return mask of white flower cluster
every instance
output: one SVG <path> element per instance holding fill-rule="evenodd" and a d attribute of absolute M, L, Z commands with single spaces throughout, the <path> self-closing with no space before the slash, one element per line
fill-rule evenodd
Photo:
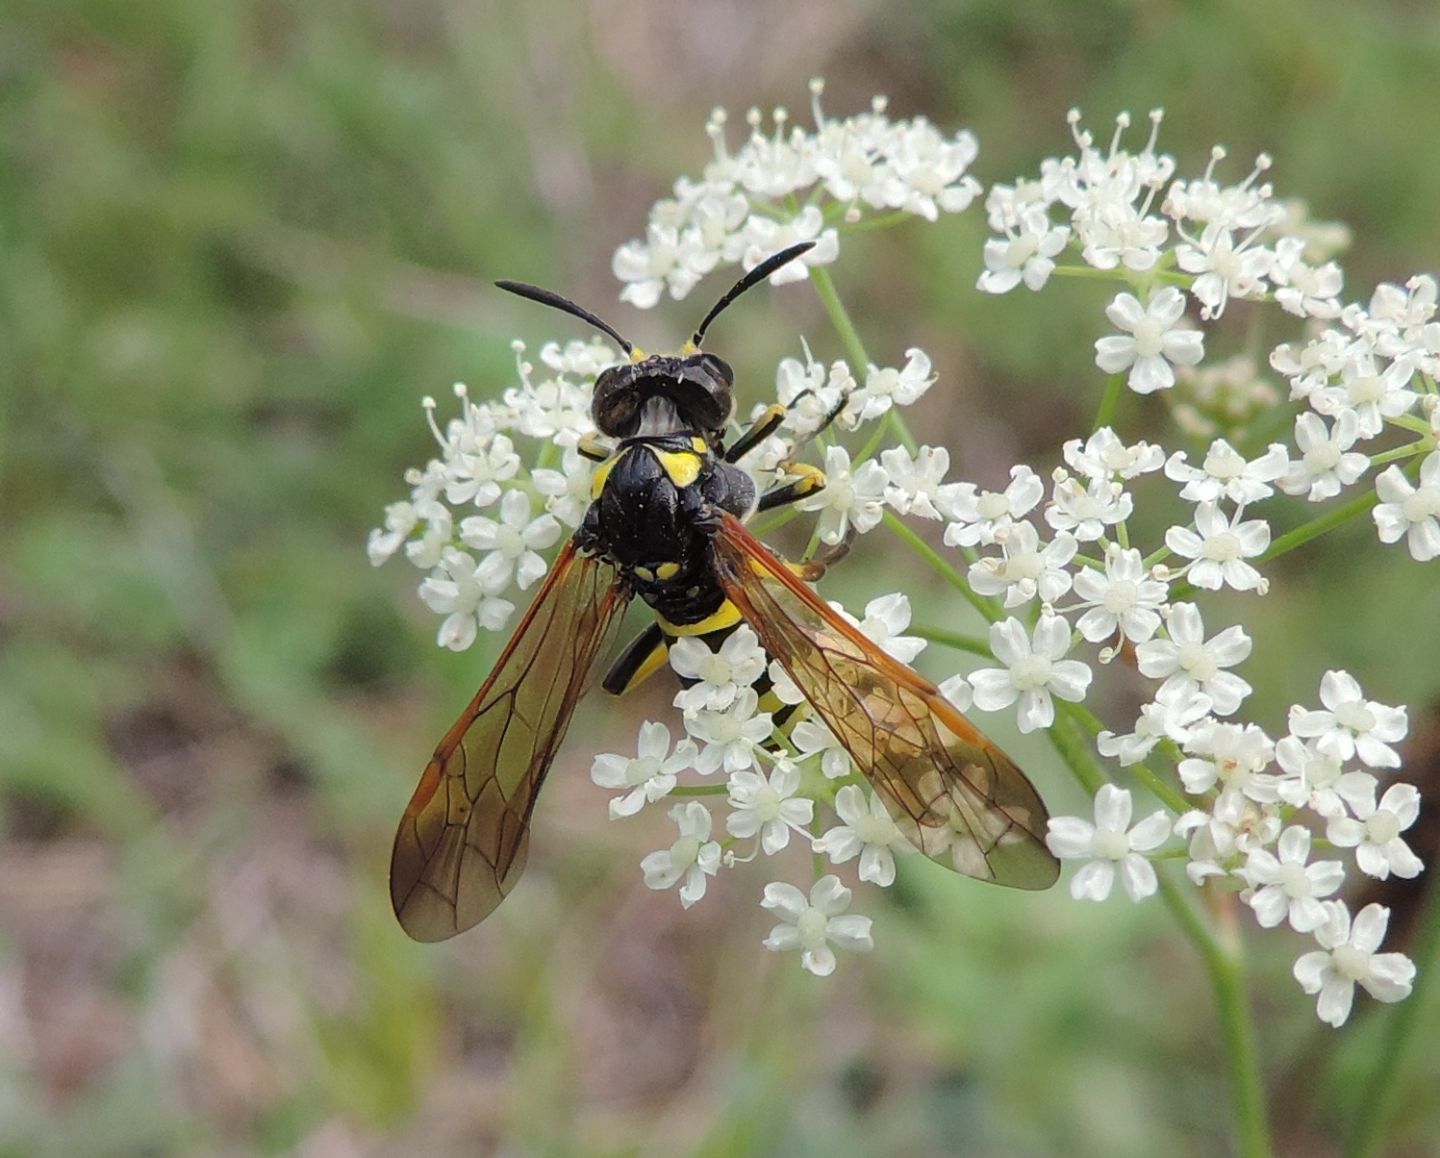
<path fill-rule="evenodd" d="M 1242 624 L 1206 625 L 1205 594 L 1223 589 L 1264 595 L 1266 557 L 1287 548 L 1271 526 L 1279 492 L 1320 504 L 1351 490 L 1378 466 L 1372 514 L 1382 543 L 1404 541 L 1416 561 L 1440 557 L 1440 324 L 1433 278 L 1380 287 L 1365 306 L 1342 303 L 1342 272 L 1330 257 L 1345 238 L 1272 194 L 1264 156 L 1238 185 L 1220 181 L 1218 147 L 1200 177 L 1185 180 L 1152 135 L 1138 154 L 1122 148 L 1126 117 L 1103 152 L 1071 116 L 1077 155 L 1043 162 L 1039 178 L 991 188 L 982 290 L 1043 289 L 1066 254 L 1124 284 L 1105 310 L 1117 332 L 1095 341 L 1096 364 L 1142 395 L 1187 396 L 1172 411 L 1182 434 L 1210 440 L 1203 453 L 1126 440 L 1109 424 L 1063 445 L 1063 464 L 1046 477 L 1017 464 L 1000 490 L 950 478 L 947 450 L 908 442 L 855 456 L 835 439 L 869 422 L 888 432 L 934 379 L 930 357 L 912 348 L 902 368 L 785 358 L 775 376 L 785 421 L 742 462 L 763 483 L 780 480 L 818 433 L 827 485 L 799 502 L 825 544 L 879 527 L 888 512 L 932 523 L 992 624 L 988 644 L 995 661 L 941 686 L 960 709 L 1013 710 L 1023 733 L 1046 727 L 1089 695 L 1096 672 L 1130 656 L 1148 691 L 1129 732 L 1099 732 L 1100 755 L 1137 773 L 1166 807 L 1135 822 L 1131 792 L 1108 784 L 1095 796 L 1093 818 L 1054 817 L 1047 841 L 1056 857 L 1086 861 L 1070 882 L 1076 899 L 1105 900 L 1117 879 L 1135 901 L 1158 890 L 1155 857 L 1182 857 L 1194 884 L 1235 889 L 1264 928 L 1286 925 L 1319 945 L 1298 958 L 1294 975 L 1331 1025 L 1346 1020 L 1356 983 L 1383 1002 L 1405 997 L 1415 970 L 1403 954 L 1379 952 L 1389 914 L 1377 905 L 1353 915 L 1337 895 L 1351 866 L 1368 877 L 1414 877 L 1423 867 L 1404 837 L 1420 806 L 1414 786 L 1386 782 L 1408 727 L 1405 710 L 1369 700 L 1347 672 L 1324 673 L 1317 707 L 1295 706 L 1279 741 L 1240 714 L 1253 690 L 1240 671 L 1253 646 Z M 666 800 L 677 838 L 642 861 L 645 882 L 694 905 L 719 869 L 803 845 L 879 887 L 895 880 L 895 856 L 910 848 L 836 737 L 803 712 L 782 729 L 775 718 L 802 697 L 744 624 L 722 641 L 682 638 L 670 648 L 684 737 L 660 722 L 643 725 L 635 756 L 600 755 L 591 772 L 618 818 Z M 588 381 L 615 356 L 599 342 L 540 351 L 552 376 L 537 384 L 527 363 L 500 404 L 471 403 L 437 436 L 442 455 L 408 477 L 410 500 L 392 505 L 369 547 L 375 563 L 401 550 L 427 574 L 420 595 L 444 618 L 439 641 L 458 649 L 510 617 L 509 588 L 529 589 L 546 569 L 539 553 L 581 521 L 592 469 L 576 448 L 588 430 Z M 870 210 L 934 219 L 974 198 L 973 139 L 873 113 L 840 121 L 824 118 L 816 103 L 814 132 L 791 126 L 781 110 L 769 136 L 752 115 L 750 140 L 730 154 L 714 117 L 715 162 L 654 208 L 646 240 L 622 246 L 614 261 L 625 299 L 648 307 L 665 291 L 679 298 L 721 261 L 752 265 L 793 240 L 818 239 L 805 262 L 833 261 L 837 228 Z M 870 949 L 870 919 L 847 912 L 853 896 L 834 873 L 805 888 L 773 881 L 761 902 L 780 919 L 765 946 L 798 950 L 805 969 L 829 974 L 838 948 Z M 1207 335 L 1234 301 L 1278 303 L 1302 339 L 1275 346 L 1268 364 L 1289 382 L 1294 438 L 1255 446 L 1244 429 L 1257 410 L 1283 405 L 1243 357 L 1204 365 Z M 908 664 L 924 643 L 907 635 L 909 602 L 896 594 L 870 603 L 859 629 Z M 523 463 L 511 436 L 541 439 L 539 461 Z M 1174 764 L 1174 783 L 1140 765 L 1155 755 Z M 799 260 L 771 280 L 804 276 Z M 1310 858 L 1319 833 L 1330 856 Z"/>
<path fill-rule="evenodd" d="M 534 365 L 524 360 L 524 344 L 516 343 L 518 385 L 506 390 L 499 402 L 473 402 L 462 384 L 454 388 L 461 412 L 441 430 L 434 418 L 435 400 L 426 397 L 423 405 L 441 456 L 405 473 L 410 497 L 386 507 L 383 527 L 371 531 L 366 551 L 377 567 L 398 552 L 427 574 L 418 591 L 424 603 L 443 618 L 438 634 L 439 644 L 459 652 L 475 642 L 478 627 L 500 632 L 509 624 L 517 605 L 509 595 L 531 591 L 549 567 L 540 553 L 555 545 L 567 528 L 577 528 L 589 502 L 592 464 L 576 450 L 582 437 L 594 432 L 589 412 L 591 383 L 600 370 L 618 361 L 616 353 L 601 341 L 543 345 L 538 355 L 551 376 L 537 380 Z M 531 463 L 517 450 L 515 436 L 543 442 L 537 461 Z"/>
<path fill-rule="evenodd" d="M 1380 473 L 1373 515 L 1383 543 L 1404 538 L 1417 561 L 1440 556 L 1440 453 L 1433 450 L 1440 346 L 1436 280 L 1417 276 L 1402 289 L 1382 285 L 1366 306 L 1341 304 L 1342 272 L 1328 257 L 1328 236 L 1259 180 L 1271 163 L 1263 156 L 1244 182 L 1225 186 L 1215 176 L 1221 148 L 1198 180 L 1177 179 L 1174 158 L 1155 152 L 1158 112 L 1149 140 L 1138 154 L 1123 149 L 1124 116 L 1106 152 L 1070 117 L 1079 155 L 1042 163 L 1040 178 L 992 188 L 985 204 L 998 237 L 987 243 L 980 289 L 1043 288 L 1064 251 L 1128 284 L 1105 311 L 1120 333 L 1096 340 L 1096 364 L 1141 395 L 1171 388 L 1206 355 L 1202 331 L 1182 321 L 1193 299 L 1200 323 L 1215 323 L 1232 300 L 1273 301 L 1312 327 L 1308 341 L 1278 345 L 1269 359 L 1304 409 L 1295 417 L 1293 445 L 1276 442 L 1250 456 L 1218 437 L 1201 459 L 1143 444 L 1129 447 L 1108 427 L 1068 444 L 1043 517 L 1055 534 L 1048 542 L 1032 520 L 1045 489 L 1028 467 L 1016 467 L 1004 494 L 986 494 L 946 531 L 946 542 L 971 551 L 970 585 L 1010 607 L 1039 603 L 1033 646 L 1026 651 L 1023 625 L 1013 617 L 992 629 L 992 647 L 1010 671 L 972 674 L 976 707 L 1019 701 L 1022 729 L 1048 724 L 1054 712 L 1045 694 L 1077 700 L 1085 689 L 1053 675 L 1069 641 L 1071 611 L 1075 636 L 1105 646 L 1103 664 L 1126 642 L 1153 690 L 1129 734 L 1100 733 L 1099 750 L 1122 765 L 1138 765 L 1160 745 L 1175 756 L 1186 807 L 1156 813 L 1132 828 L 1130 793 L 1107 785 L 1096 798 L 1094 820 L 1055 817 L 1048 842 L 1055 855 L 1089 862 L 1070 882 L 1077 899 L 1108 897 L 1117 869 L 1130 897 L 1140 900 L 1158 887 L 1149 858 L 1173 833 L 1188 842 L 1187 869 L 1193 881 L 1232 880 L 1264 928 L 1287 923 L 1322 946 L 1297 960 L 1295 975 L 1331 1025 L 1347 1017 L 1355 982 L 1383 1001 L 1408 994 L 1414 966 L 1400 954 L 1376 953 L 1389 915 L 1374 905 L 1353 920 L 1337 893 L 1348 871 L 1344 859 L 1309 860 L 1313 830 L 1369 877 L 1414 876 L 1423 868 L 1401 834 L 1416 820 L 1420 794 L 1406 783 L 1381 784 L 1375 772 L 1399 766 L 1393 746 L 1407 732 L 1406 711 L 1367 700 L 1350 674 L 1332 670 L 1321 680 L 1321 709 L 1292 708 L 1287 736 L 1275 743 L 1259 726 L 1236 719 L 1252 688 L 1235 670 L 1251 653 L 1251 639 L 1239 624 L 1208 634 L 1198 604 L 1169 594 L 1182 580 L 1190 591 L 1267 591 L 1260 566 L 1273 541 L 1271 523 L 1254 509 L 1278 490 L 1320 503 L 1355 485 L 1373 466 L 1361 443 L 1387 435 L 1409 435 L 1409 445 L 1376 458 L 1410 460 Z M 1187 510 L 1148 548 L 1131 542 L 1132 481 L 1152 472 L 1169 480 Z M 1254 371 L 1231 362 L 1220 372 L 1236 382 L 1254 381 Z"/>
<path fill-rule="evenodd" d="M 963 131 L 948 138 L 923 118 L 890 120 L 885 97 L 875 97 L 869 112 L 840 119 L 825 116 L 820 105 L 823 82 L 811 81 L 814 129 L 791 124 L 786 109 L 775 108 L 768 133 L 759 109 L 748 113 L 749 137 L 733 153 L 726 144 L 726 114 L 717 108 L 706 127 L 715 153 L 699 179 L 684 177 L 675 182 L 674 195 L 652 207 L 645 237 L 622 244 L 613 257 L 614 274 L 625 284 L 621 298 L 648 309 L 667 291 L 675 299 L 684 298 L 701 278 L 722 264 L 742 264 L 747 269 L 789 245 L 812 240 L 816 247 L 770 276 L 773 284 L 806 278 L 810 267 L 834 262 L 839 252 L 839 230 L 874 212 L 914 215 L 929 220 L 966 209 L 982 189 L 967 171 L 979 151 L 974 135 Z"/>
<path fill-rule="evenodd" d="M 783 669 L 768 660 L 751 628 L 742 623 L 715 648 L 702 638 L 680 638 L 669 648 L 669 664 L 685 686 L 674 696 L 687 735 L 672 747 L 671 730 L 662 723 L 644 723 L 635 757 L 603 754 L 595 758 L 591 777 L 598 786 L 620 793 L 610 803 L 611 818 L 630 815 L 687 787 L 678 779 L 688 772 L 701 779 L 724 777 L 724 797 L 708 794 L 674 804 L 668 814 L 678 829 L 675 842 L 641 861 L 646 885 L 659 891 L 679 886 L 680 903 L 687 908 L 705 896 L 708 878 L 723 868 L 782 853 L 796 839 L 836 865 L 857 861 L 859 879 L 883 887 L 895 881 L 895 855 L 913 852 L 880 799 L 871 792 L 847 752 L 819 721 L 801 716 L 781 735 L 774 715 L 804 702 Z M 853 894 L 833 875 L 825 875 L 806 894 L 794 885 L 775 881 L 766 886 L 762 903 L 783 919 L 764 943 L 769 949 L 800 949 L 803 967 L 819 976 L 835 968 L 834 947 L 866 951 L 872 947 L 870 918 L 846 913 Z M 861 620 L 845 617 L 893 657 L 909 663 L 925 645 L 923 640 L 903 634 L 911 619 L 908 599 L 899 593 L 870 601 Z M 769 679 L 766 711 L 754 684 Z M 724 817 L 719 821 L 706 804 L 721 801 Z M 821 809 L 833 813 L 834 823 L 823 824 Z"/>

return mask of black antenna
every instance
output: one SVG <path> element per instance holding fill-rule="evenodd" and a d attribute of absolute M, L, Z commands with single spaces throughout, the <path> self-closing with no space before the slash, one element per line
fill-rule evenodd
<path fill-rule="evenodd" d="M 625 339 L 611 326 L 584 308 L 553 292 L 529 284 L 506 280 L 501 280 L 494 283 L 498 288 L 572 315 L 588 323 L 614 339 L 628 356 L 632 351 L 632 343 Z"/>
<path fill-rule="evenodd" d="M 792 246 L 775 254 L 752 269 L 723 296 L 709 312 L 699 326 L 691 339 L 692 346 L 698 347 L 706 330 L 716 317 L 738 297 L 759 282 L 815 246 L 816 242 L 804 242 Z"/>

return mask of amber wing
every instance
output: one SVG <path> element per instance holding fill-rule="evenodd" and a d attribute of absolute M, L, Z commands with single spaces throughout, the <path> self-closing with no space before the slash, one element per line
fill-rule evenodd
<path fill-rule="evenodd" d="M 886 803 L 907 839 L 933 859 L 975 878 L 1023 889 L 1046 889 L 1058 878 L 1059 864 L 1044 845 L 1047 813 L 1036 791 L 1016 765 L 945 699 L 933 683 L 887 654 L 841 618 L 737 520 L 727 515 L 714 541 L 718 579 L 770 655 L 782 664 L 817 714 L 849 752 Z"/>
<path fill-rule="evenodd" d="M 578 552 L 573 541 L 564 548 L 487 681 L 437 747 L 399 824 L 392 855 L 390 882 L 393 907 L 405 932 L 419 941 L 445 940 L 483 920 L 512 889 L 526 862 L 530 818 L 537 793 L 565 733 L 588 676 L 619 624 L 630 595 L 610 564 Z"/>

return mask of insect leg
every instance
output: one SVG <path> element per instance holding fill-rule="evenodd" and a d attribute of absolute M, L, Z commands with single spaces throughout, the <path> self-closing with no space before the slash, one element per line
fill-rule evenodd
<path fill-rule="evenodd" d="M 602 462 L 609 458 L 613 452 L 593 433 L 582 436 L 576 448 L 578 453 L 583 457 L 596 462 Z"/>
<path fill-rule="evenodd" d="M 758 500 L 757 511 L 763 511 L 794 502 L 820 490 L 825 486 L 825 475 L 820 469 L 808 464 L 787 461 L 780 464 L 779 470 L 794 477 L 790 481 L 779 484 L 762 494 Z"/>
<path fill-rule="evenodd" d="M 724 460 L 729 463 L 737 462 L 773 433 L 781 425 L 788 410 L 786 406 L 776 403 L 769 406 L 750 426 L 725 453 Z"/>
<path fill-rule="evenodd" d="M 619 655 L 600 684 L 604 690 L 613 695 L 622 695 L 637 686 L 664 665 L 668 654 L 668 644 L 658 623 L 652 623 L 632 640 Z"/>

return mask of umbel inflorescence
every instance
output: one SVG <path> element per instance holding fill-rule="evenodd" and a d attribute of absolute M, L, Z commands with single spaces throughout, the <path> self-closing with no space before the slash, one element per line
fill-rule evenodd
<path fill-rule="evenodd" d="M 994 490 L 951 476 L 947 449 L 915 444 L 901 414 L 934 383 L 930 356 L 912 347 L 890 367 L 871 363 L 826 274 L 848 231 L 916 219 L 937 224 L 980 198 L 974 136 L 888 116 L 884 100 L 845 120 L 824 115 L 815 83 L 812 126 L 751 112 L 742 144 L 730 146 L 724 114 L 711 116 L 712 161 L 654 206 L 644 235 L 615 252 L 622 299 L 642 307 L 686 295 L 710 271 L 759 261 L 797 240 L 816 244 L 770 280 L 811 279 L 837 326 L 847 357 L 820 363 L 805 344 L 776 368 L 774 398 L 787 407 L 784 424 L 741 462 L 763 485 L 809 452 L 828 484 L 801 502 L 823 544 L 886 527 L 962 584 L 990 624 L 987 661 L 942 688 L 962 710 L 1014 711 L 1021 732 L 1078 722 L 1095 735 L 1101 774 L 1075 767 L 1095 797 L 1093 818 L 1054 817 L 1047 842 L 1054 855 L 1082 863 L 1069 881 L 1074 898 L 1103 901 L 1119 885 L 1136 902 L 1157 892 L 1157 859 L 1179 859 L 1196 887 L 1235 889 L 1263 928 L 1287 925 L 1307 941 L 1293 974 L 1331 1025 L 1347 1019 L 1357 984 L 1382 1002 L 1405 997 L 1415 969 L 1405 956 L 1382 950 L 1389 912 L 1373 903 L 1354 915 L 1339 895 L 1348 876 L 1415 876 L 1423 867 L 1404 836 L 1419 811 L 1419 792 L 1397 778 L 1407 710 L 1371 700 L 1347 671 L 1316 672 L 1317 699 L 1265 724 L 1245 718 L 1251 638 L 1243 623 L 1219 623 L 1205 597 L 1226 587 L 1258 600 L 1269 586 L 1265 562 L 1340 521 L 1331 511 L 1374 520 L 1381 560 L 1440 556 L 1437 282 L 1425 275 L 1348 302 L 1336 256 L 1347 236 L 1273 193 L 1266 156 L 1233 183 L 1221 148 L 1191 177 L 1157 147 L 1160 113 L 1138 151 L 1126 146 L 1127 116 L 1102 148 L 1071 114 L 1072 153 L 1043 161 L 1037 175 L 991 186 L 982 203 L 991 229 L 979 291 L 1043 290 L 1056 275 L 1110 276 L 1118 289 L 1092 327 L 1102 417 L 1060 448 L 1064 465 L 1043 476 L 1022 462 Z M 752 684 L 765 672 L 784 703 L 801 698 L 744 625 L 714 650 L 699 638 L 676 641 L 668 662 L 685 681 L 672 720 L 644 723 L 633 753 L 598 755 L 591 773 L 617 819 L 660 805 L 676 824 L 673 844 L 643 857 L 644 882 L 694 906 L 718 871 L 799 846 L 820 854 L 836 872 L 765 885 L 761 902 L 777 920 L 766 947 L 798 950 L 805 969 L 827 975 L 839 950 L 871 949 L 871 920 L 854 912 L 841 874 L 874 888 L 891 885 L 908 844 L 845 750 L 813 719 L 778 732 Z M 368 545 L 373 564 L 401 553 L 422 572 L 419 595 L 441 618 L 438 643 L 458 651 L 507 626 L 547 569 L 545 552 L 580 523 L 591 493 L 589 386 L 619 355 L 594 339 L 542 346 L 536 366 L 517 342 L 517 381 L 496 400 L 476 401 L 457 385 L 457 412 L 441 424 L 424 401 L 439 454 L 407 475 L 409 498 L 391 505 Z M 1284 335 L 1268 364 L 1288 385 L 1290 435 L 1256 447 L 1236 435 L 1282 402 L 1262 367 L 1239 355 L 1207 360 L 1209 330 L 1239 300 L 1268 310 Z M 1127 439 L 1112 420 L 1125 389 L 1166 399 L 1177 440 L 1212 439 L 1201 455 Z M 1084 706 L 1096 674 L 1132 663 L 1149 694 L 1134 721 L 1104 730 Z M 908 631 L 910 604 L 900 592 L 872 600 L 852 623 L 891 655 L 910 663 L 928 642 Z M 1318 519 L 1277 538 L 1269 515 L 1276 490 L 1318 504 Z M 1161 533 L 1139 542 L 1136 504 L 1160 513 Z M 1140 818 L 1127 782 L 1160 807 Z"/>

